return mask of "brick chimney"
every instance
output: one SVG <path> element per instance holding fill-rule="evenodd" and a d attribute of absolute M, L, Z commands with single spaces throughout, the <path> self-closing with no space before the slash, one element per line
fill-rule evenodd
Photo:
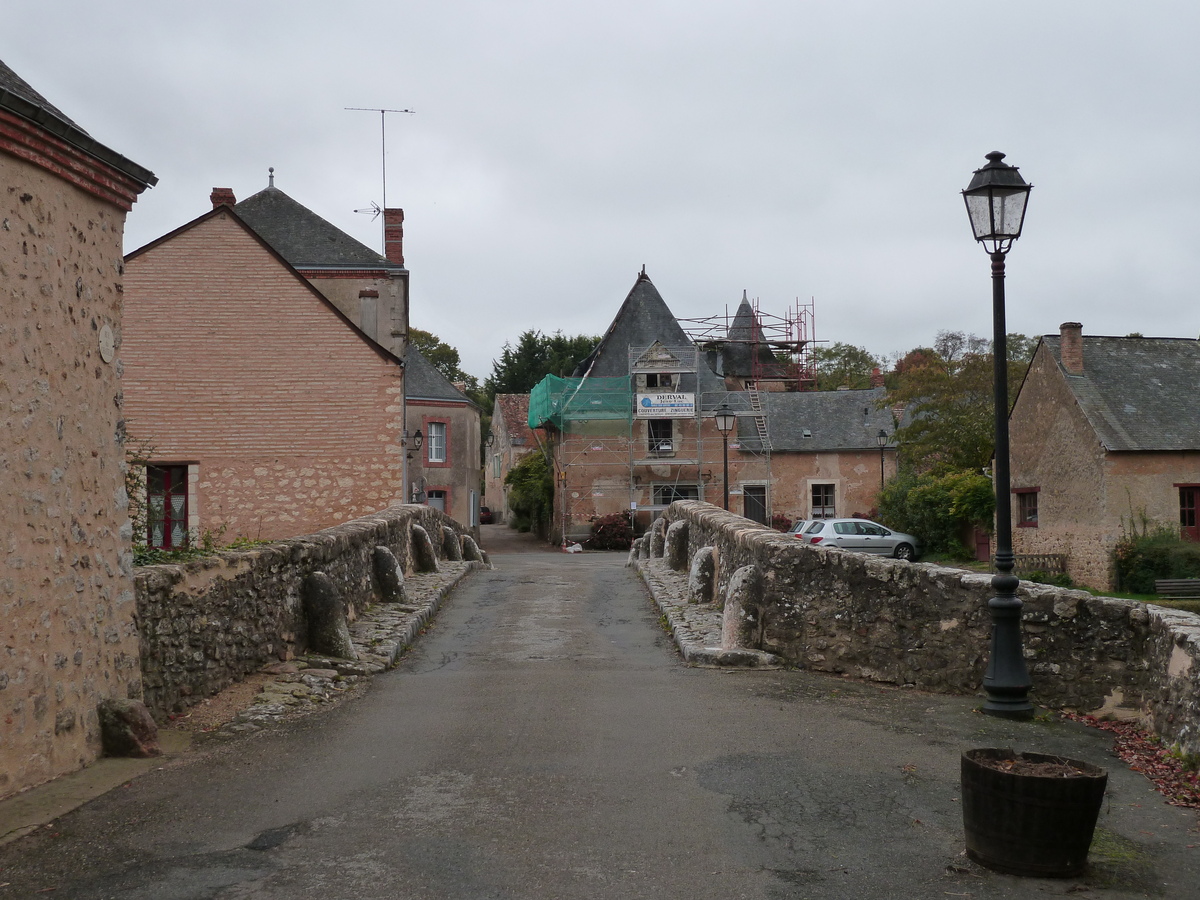
<path fill-rule="evenodd" d="M 1068 322 L 1060 324 L 1060 355 L 1062 364 L 1068 373 L 1078 375 L 1083 373 L 1084 367 L 1082 339 L 1082 324 L 1078 322 Z"/>
<path fill-rule="evenodd" d="M 883 387 L 885 384 L 885 379 L 881 372 L 879 367 L 874 367 L 871 374 L 870 383 L 873 388 Z"/>
<path fill-rule="evenodd" d="M 213 207 L 215 209 L 221 206 L 232 206 L 236 204 L 236 199 L 234 193 L 231 188 L 226 188 L 214 187 L 210 196 Z"/>
<path fill-rule="evenodd" d="M 385 257 L 391 262 L 404 266 L 403 247 L 403 228 L 404 214 L 402 209 L 398 208 L 384 209 L 384 239 Z"/>

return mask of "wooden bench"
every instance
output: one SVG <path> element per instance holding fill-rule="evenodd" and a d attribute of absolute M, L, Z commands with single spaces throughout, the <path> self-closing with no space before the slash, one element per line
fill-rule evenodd
<path fill-rule="evenodd" d="M 1179 600 L 1200 600 L 1200 579 L 1192 578 L 1188 579 L 1155 580 L 1155 593 L 1161 597 Z"/>

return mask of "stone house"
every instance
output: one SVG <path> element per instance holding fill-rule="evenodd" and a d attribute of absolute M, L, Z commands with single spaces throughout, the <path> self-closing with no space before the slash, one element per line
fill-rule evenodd
<path fill-rule="evenodd" d="M 4 313 L 0 320 L 0 502 L 6 518 L 0 591 L 0 799 L 86 765 L 102 753 L 97 707 L 107 699 L 140 699 L 142 692 L 123 456 L 124 421 L 122 387 L 122 240 L 125 218 L 139 194 L 158 180 L 151 172 L 102 145 L 0 61 L 0 283 Z"/>
<path fill-rule="evenodd" d="M 538 448 L 538 437 L 528 424 L 529 394 L 496 394 L 491 421 L 491 435 L 494 441 L 487 451 L 484 498 L 491 511 L 496 522 L 508 522 L 511 517 L 511 511 L 505 479 L 514 466 L 523 458 Z"/>
<path fill-rule="evenodd" d="M 214 189 L 212 210 L 126 256 L 126 409 L 130 435 L 147 461 L 146 534 L 149 545 L 171 547 L 210 531 L 226 542 L 236 538 L 274 539 L 310 533 L 378 510 L 404 498 L 404 364 L 401 357 L 407 326 L 406 273 L 401 265 L 373 253 L 271 187 L 236 206 L 231 191 Z M 336 294 L 358 321 L 331 299 Z M 365 321 L 379 341 L 358 325 Z"/>
<path fill-rule="evenodd" d="M 720 505 L 724 497 L 724 442 L 712 414 L 724 405 L 738 416 L 737 432 L 728 436 L 730 509 L 765 524 L 777 513 L 795 519 L 864 513 L 873 508 L 880 485 L 880 460 L 890 476 L 896 465 L 891 411 L 877 409 L 884 391 L 800 392 L 770 371 L 778 365 L 767 346 L 749 345 L 738 337 L 752 311 L 744 301 L 724 341 L 702 347 L 690 338 L 643 270 L 596 349 L 576 370 L 577 381 L 547 380 L 532 394 L 530 423 L 545 426 L 553 452 L 557 482 L 554 536 L 586 538 L 592 518 L 633 509 L 636 531 L 641 531 L 674 500 L 699 499 Z M 885 431 L 887 444 L 881 451 L 876 435 Z"/>
<path fill-rule="evenodd" d="M 409 449 L 410 502 L 423 503 L 438 509 L 460 522 L 473 528 L 479 524 L 481 468 L 481 409 L 433 366 L 415 346 L 410 346 L 407 354 L 406 387 L 409 428 L 421 432 L 421 447 Z"/>
<path fill-rule="evenodd" d="M 1193 339 L 1083 336 L 1081 323 L 1063 323 L 1058 334 L 1042 337 L 1010 415 L 1014 553 L 1020 554 L 1061 554 L 1074 581 L 1102 590 L 1115 588 L 1112 555 L 1116 542 L 1132 527 L 1143 528 L 1147 523 L 1179 528 L 1183 536 L 1199 539 L 1197 511 L 1200 487 L 1200 343 Z"/>

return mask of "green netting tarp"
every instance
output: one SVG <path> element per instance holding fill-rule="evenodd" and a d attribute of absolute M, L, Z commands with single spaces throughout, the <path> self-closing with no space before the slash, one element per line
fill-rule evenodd
<path fill-rule="evenodd" d="M 633 408 L 629 377 L 562 378 L 548 375 L 531 390 L 528 423 L 532 429 L 549 424 L 562 432 L 575 433 L 598 433 L 610 430 L 616 426 L 627 428 L 632 416 Z"/>

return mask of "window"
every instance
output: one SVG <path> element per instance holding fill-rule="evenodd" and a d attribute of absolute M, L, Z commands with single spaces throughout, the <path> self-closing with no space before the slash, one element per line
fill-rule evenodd
<path fill-rule="evenodd" d="M 1014 489 L 1017 496 L 1017 527 L 1038 527 L 1038 488 Z"/>
<path fill-rule="evenodd" d="M 493 478 L 498 479 L 501 477 L 502 458 L 501 454 L 494 454 L 492 460 Z"/>
<path fill-rule="evenodd" d="M 668 419 L 660 420 L 651 419 L 647 422 L 648 449 L 650 456 L 669 456 L 674 455 L 673 444 L 673 420 Z"/>
<path fill-rule="evenodd" d="M 653 506 L 665 506 L 676 500 L 699 500 L 699 487 L 695 484 L 658 484 L 653 486 Z"/>
<path fill-rule="evenodd" d="M 426 505 L 444 512 L 446 511 L 447 497 L 447 492 L 444 490 L 435 490 L 426 491 Z"/>
<path fill-rule="evenodd" d="M 445 463 L 447 459 L 447 425 L 443 422 L 427 422 L 427 429 L 426 443 L 427 451 L 427 461 L 431 463 Z"/>
<path fill-rule="evenodd" d="M 833 518 L 836 514 L 835 501 L 835 484 L 812 484 L 811 489 L 811 513 L 810 518 L 815 519 Z"/>
<path fill-rule="evenodd" d="M 1181 533 L 1184 538 L 1195 541 L 1200 541 L 1200 517 L 1198 517 L 1198 506 L 1200 506 L 1200 485 L 1176 485 L 1179 489 L 1180 521 Z"/>
<path fill-rule="evenodd" d="M 646 388 L 672 389 L 674 386 L 674 377 L 673 373 L 648 373 L 645 377 Z"/>
<path fill-rule="evenodd" d="M 188 543 L 187 504 L 187 466 L 158 466 L 148 465 L 146 469 L 146 502 L 147 546 L 152 548 L 173 549 L 186 547 Z"/>

